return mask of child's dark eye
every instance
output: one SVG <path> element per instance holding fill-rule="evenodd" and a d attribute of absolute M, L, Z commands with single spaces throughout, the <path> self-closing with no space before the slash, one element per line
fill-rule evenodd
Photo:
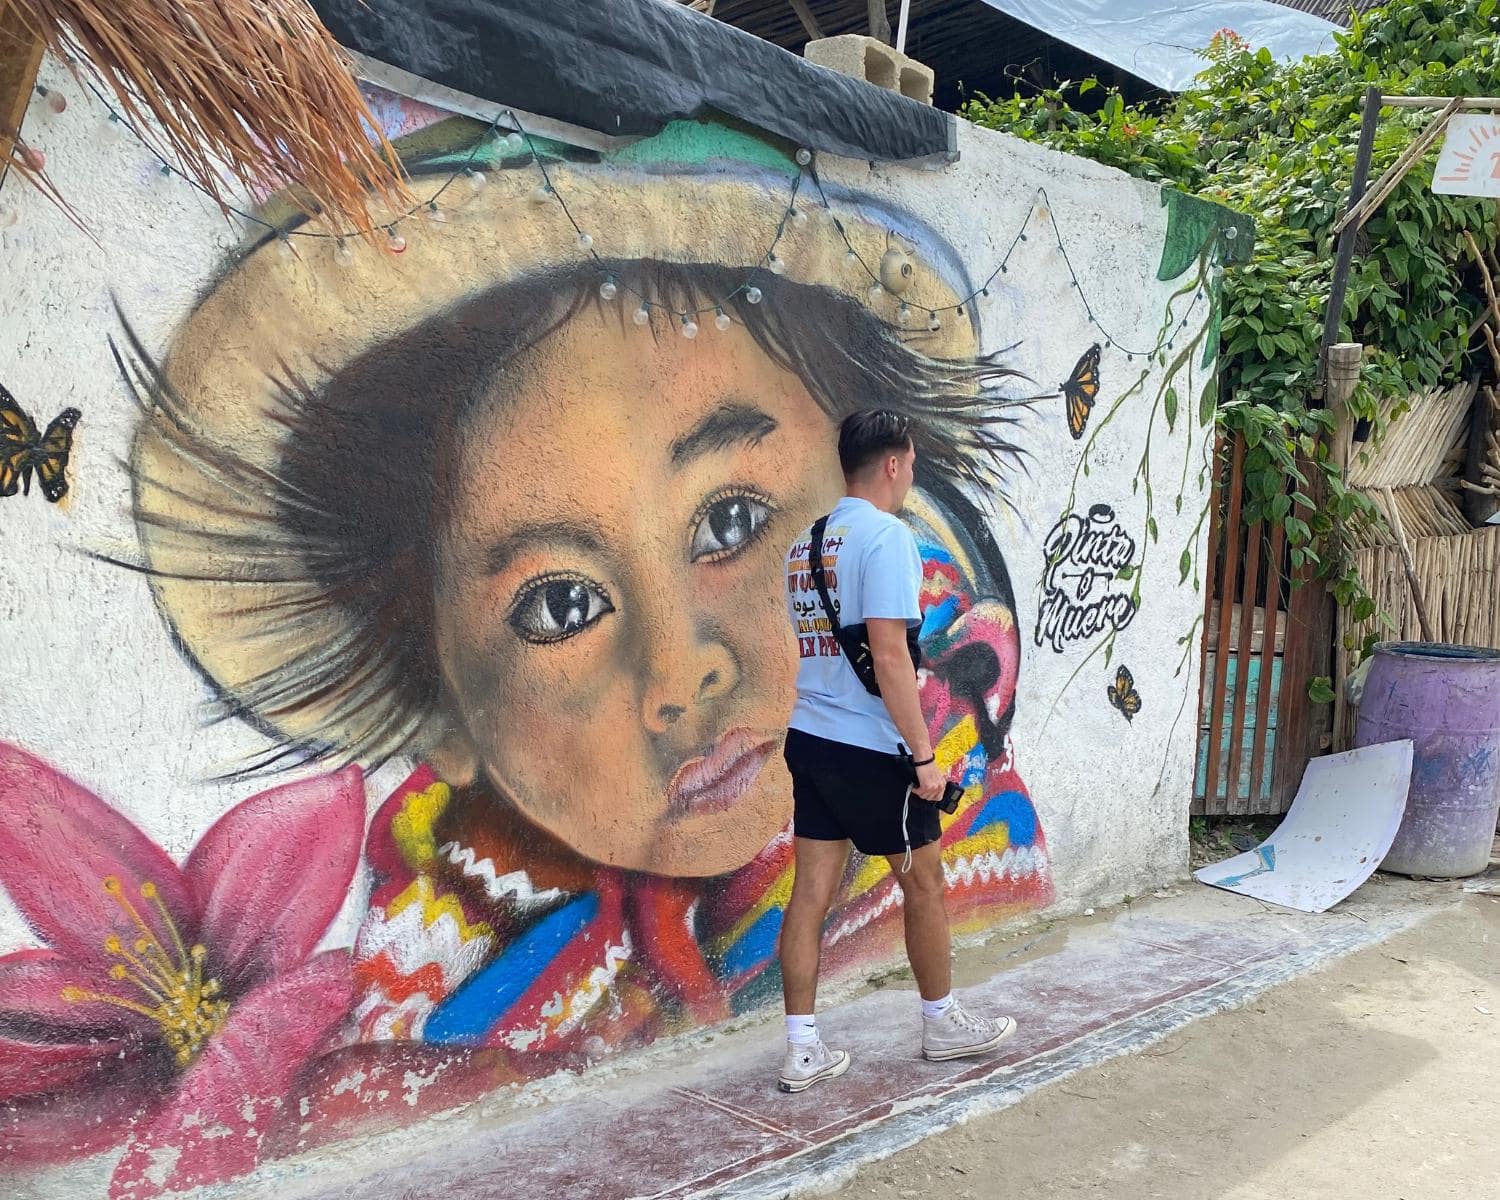
<path fill-rule="evenodd" d="M 745 491 L 736 491 L 711 498 L 696 517 L 689 557 L 691 561 L 721 561 L 733 556 L 759 537 L 774 512 L 766 498 Z"/>
<path fill-rule="evenodd" d="M 615 610 L 608 597 L 600 586 L 582 577 L 553 576 L 538 579 L 523 587 L 512 606 L 508 619 L 512 627 L 524 640 L 537 644 L 547 644 L 571 638 Z"/>

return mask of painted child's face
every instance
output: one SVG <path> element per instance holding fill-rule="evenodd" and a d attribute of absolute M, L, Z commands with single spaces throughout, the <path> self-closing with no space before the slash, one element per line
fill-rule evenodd
<path fill-rule="evenodd" d="M 483 774 L 528 819 L 588 858 L 623 868 L 676 876 L 713 875 L 737 868 L 761 850 L 790 816 L 790 787 L 778 750 L 793 697 L 796 655 L 781 593 L 783 555 L 795 535 L 842 493 L 833 426 L 797 377 L 771 362 L 740 325 L 721 333 L 709 327 L 697 340 L 630 327 L 589 307 L 517 364 L 466 424 L 451 460 L 438 522 L 436 622 L 439 662 L 461 749 L 453 756 Z"/>

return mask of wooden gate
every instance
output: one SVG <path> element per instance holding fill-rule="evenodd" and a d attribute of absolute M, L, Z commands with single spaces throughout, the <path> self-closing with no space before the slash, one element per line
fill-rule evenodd
<path fill-rule="evenodd" d="M 1237 436 L 1216 446 L 1216 469 L 1210 514 L 1208 582 L 1205 587 L 1198 751 L 1192 813 L 1214 815 L 1284 813 L 1290 805 L 1308 758 L 1329 748 L 1332 725 L 1331 705 L 1311 703 L 1306 690 L 1311 677 L 1330 673 L 1332 614 L 1329 596 L 1307 567 L 1293 570 L 1282 526 L 1246 525 L 1242 518 L 1246 444 Z"/>

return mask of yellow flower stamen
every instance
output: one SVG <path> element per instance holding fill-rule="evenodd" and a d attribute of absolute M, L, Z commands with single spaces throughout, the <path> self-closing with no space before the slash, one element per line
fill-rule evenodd
<path fill-rule="evenodd" d="M 229 1002 L 221 997 L 221 986 L 217 980 L 203 978 L 207 952 L 203 945 L 186 946 L 154 883 L 147 881 L 139 887 L 140 897 L 154 903 L 177 955 L 173 958 L 124 892 L 117 878 L 110 876 L 102 884 L 140 934 L 129 951 L 116 933 L 105 938 L 104 949 L 109 955 L 124 960 L 108 969 L 111 979 L 132 984 L 155 1002 L 149 1005 L 130 999 L 71 986 L 63 988 L 60 994 L 65 1003 L 103 1003 L 138 1013 L 154 1021 L 179 1066 L 186 1066 L 196 1059 L 212 1035 L 222 1028 L 229 1012 Z"/>

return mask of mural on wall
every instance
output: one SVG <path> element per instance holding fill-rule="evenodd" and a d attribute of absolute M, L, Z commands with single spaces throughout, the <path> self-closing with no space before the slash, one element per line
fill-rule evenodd
<path fill-rule="evenodd" d="M 1060 363 L 1099 335 L 1060 387 L 1070 436 L 1022 375 L 989 297 L 1027 228 L 1047 220 L 1064 243 L 1042 192 L 988 279 L 906 202 L 821 177 L 791 148 L 717 124 L 683 123 L 608 155 L 385 105 L 416 183 L 442 199 L 398 228 L 393 216 L 389 252 L 317 237 L 283 196 L 259 197 L 265 225 L 190 303 L 165 340 L 138 335 L 127 302 L 110 343 L 136 400 L 129 462 L 134 553 L 97 553 L 148 581 L 156 611 L 186 660 L 213 687 L 217 714 L 257 733 L 257 751 L 231 766 L 251 796 L 219 816 L 179 863 L 124 814 L 47 761 L 64 745 L 0 743 L 0 883 L 35 937 L 28 948 L 0 957 L 0 1156 L 19 1165 L 116 1152 L 111 1197 L 136 1197 L 237 1175 L 265 1159 L 465 1102 L 510 1082 L 579 1069 L 626 1048 L 775 1003 L 782 906 L 791 892 L 790 788 L 778 748 L 793 694 L 798 645 L 783 600 L 784 550 L 842 491 L 834 432 L 855 407 L 885 406 L 909 413 L 923 431 L 914 490 L 904 516 L 918 538 L 925 710 L 940 766 L 965 789 L 944 823 L 943 860 L 959 932 L 992 927 L 1057 895 L 1046 836 L 1014 740 L 1023 647 L 1011 573 L 1018 547 L 1046 560 L 1033 644 L 1090 656 L 1133 622 L 1150 533 L 1128 528 L 1123 499 L 1075 510 L 1072 490 L 1026 474 L 1026 422 L 1038 398 L 1084 473 L 1100 435 L 1133 396 L 1164 379 L 1166 350 L 1130 351 L 1106 332 L 1072 276 L 1093 332 L 1036 349 L 1036 361 Z M 852 856 L 823 940 L 830 972 L 882 961 L 898 951 L 902 896 L 884 861 Z M 74 409 L 40 435 L 7 394 L 1 443 L 23 491 L 32 472 L 63 493 Z M 1211 285 L 1214 227 L 1169 223 L 1168 249 L 1197 238 L 1166 313 L 1175 329 Z M 1122 665 L 1108 702 L 1130 722 L 1142 711 L 1133 676 Z M 341 906 L 354 893 L 358 931 L 333 949 L 323 943 Z M 1100 390 L 1121 355 L 1142 374 L 1116 397 Z M 263 790 L 249 779 L 291 767 L 311 777 Z M 1036 526 L 995 519 L 1024 502 Z"/>
<path fill-rule="evenodd" d="M 58 503 L 69 490 L 66 471 L 72 447 L 73 431 L 83 415 L 78 409 L 70 407 L 59 413 L 42 432 L 5 387 L 0 384 L 0 499 L 20 494 L 29 495 L 33 474 L 37 477 L 42 493 L 49 502 Z"/>

